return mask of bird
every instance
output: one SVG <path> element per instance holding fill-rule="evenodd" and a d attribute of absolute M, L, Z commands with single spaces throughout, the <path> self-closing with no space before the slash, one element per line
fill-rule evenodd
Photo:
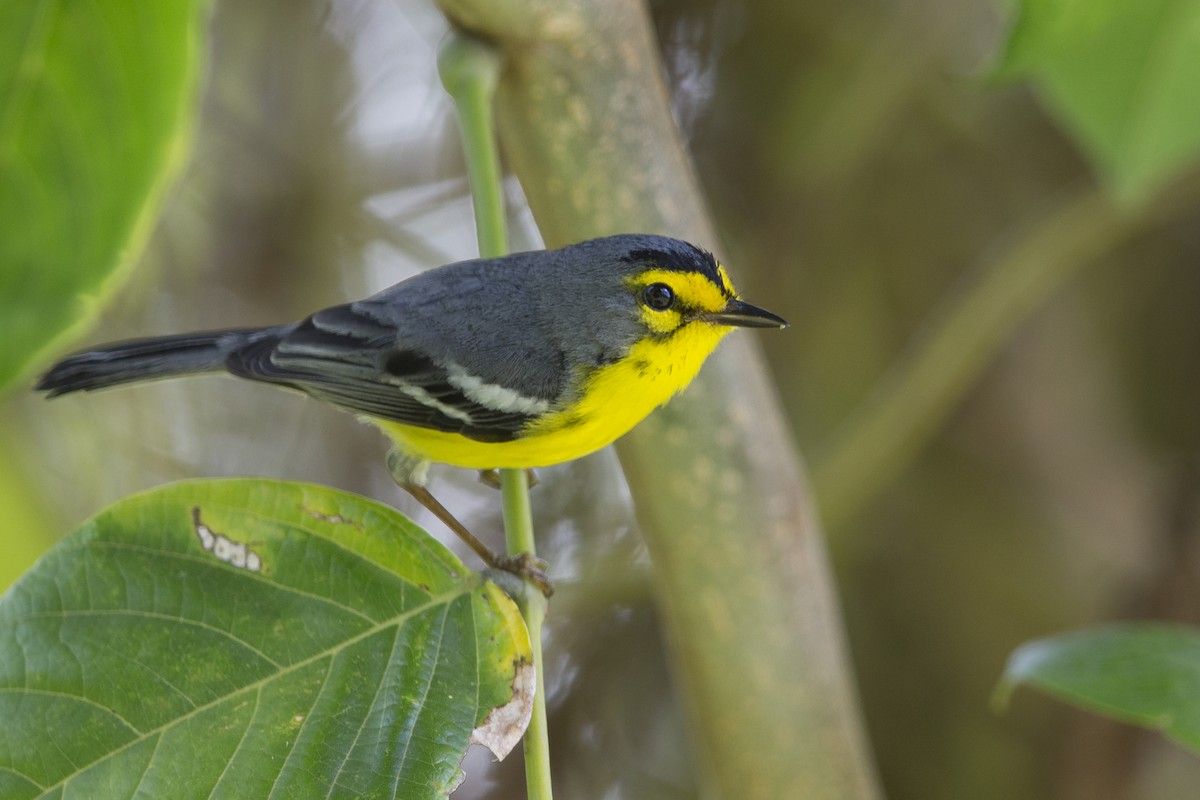
<path fill-rule="evenodd" d="M 362 300 L 325 308 L 291 324 L 194 332 L 114 342 L 67 356 L 49 368 L 34 386 L 49 397 L 145 381 L 218 372 L 298 391 L 352 413 L 381 430 L 392 443 L 386 462 L 395 481 L 463 539 L 489 566 L 517 573 L 549 594 L 552 590 L 544 562 L 527 554 L 499 556 L 467 530 L 426 488 L 429 465 L 435 463 L 484 471 L 545 467 L 577 459 L 612 443 L 689 384 L 723 338 L 735 328 L 785 328 L 785 319 L 740 299 L 724 267 L 707 251 L 679 239 L 649 234 L 618 234 L 561 247 L 462 261 L 430 269 Z"/>

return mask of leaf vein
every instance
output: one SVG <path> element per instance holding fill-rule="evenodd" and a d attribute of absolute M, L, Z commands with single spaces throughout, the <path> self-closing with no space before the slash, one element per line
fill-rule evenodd
<path fill-rule="evenodd" d="M 136 735 L 140 735 L 142 731 L 114 710 L 90 698 L 79 695 L 74 695 L 54 690 L 29 687 L 5 686 L 0 686 L 0 694 L 9 693 L 24 695 L 44 695 L 73 701 L 92 706 L 106 713 L 114 718 Z"/>
<path fill-rule="evenodd" d="M 399 783 L 401 776 L 404 772 L 404 766 L 408 759 L 408 755 L 415 731 L 419 725 L 421 716 L 427 706 L 428 696 L 434 682 L 441 659 L 441 651 L 444 639 L 449 607 L 449 601 L 443 609 L 436 645 L 432 649 L 434 660 L 434 666 L 430 671 L 415 714 L 404 738 L 404 748 L 397 763 L 392 786 L 393 798 L 399 790 Z"/>
<path fill-rule="evenodd" d="M 373 711 L 389 675 L 391 666 L 394 662 L 395 653 L 400 641 L 400 626 L 397 626 L 387 667 L 381 673 L 374 692 L 371 702 L 368 706 L 363 719 L 359 725 L 352 743 L 345 751 L 329 786 L 326 798 L 330 797 L 337 786 L 343 770 L 367 723 L 370 719 Z"/>

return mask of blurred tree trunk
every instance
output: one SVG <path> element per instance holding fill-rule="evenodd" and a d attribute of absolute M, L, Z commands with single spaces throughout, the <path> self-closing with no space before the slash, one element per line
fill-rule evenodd
<path fill-rule="evenodd" d="M 690 390 L 623 440 L 619 448 L 655 567 L 655 585 L 671 640 L 673 661 L 695 726 L 693 741 L 713 795 L 731 798 L 874 798 L 880 794 L 861 727 L 837 604 L 821 536 L 800 465 L 753 337 L 742 331 L 731 337 Z M 586 0 L 565 4 L 526 0 L 440 0 L 454 24 L 500 47 L 506 58 L 497 97 L 498 126 L 504 153 L 521 181 L 546 243 L 553 246 L 616 232 L 658 232 L 716 248 L 717 237 L 674 122 L 648 15 L 636 0 Z"/>

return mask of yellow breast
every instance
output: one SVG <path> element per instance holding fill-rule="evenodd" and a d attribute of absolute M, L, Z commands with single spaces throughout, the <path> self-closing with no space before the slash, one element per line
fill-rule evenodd
<path fill-rule="evenodd" d="M 531 424 L 519 438 L 508 442 L 488 443 L 475 441 L 459 435 L 372 419 L 406 453 L 435 462 L 473 469 L 544 467 L 576 459 L 612 443 L 689 384 L 730 327 L 694 321 L 665 338 L 644 340 L 635 345 L 626 357 L 587 376 L 577 402 L 562 410 L 553 412 Z"/>

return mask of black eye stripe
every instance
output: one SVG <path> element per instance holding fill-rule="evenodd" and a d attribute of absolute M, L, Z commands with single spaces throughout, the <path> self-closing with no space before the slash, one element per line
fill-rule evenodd
<path fill-rule="evenodd" d="M 676 296 L 674 290 L 665 283 L 654 283 L 646 286 L 642 293 L 643 302 L 652 310 L 663 311 L 670 309 L 676 302 Z"/>

